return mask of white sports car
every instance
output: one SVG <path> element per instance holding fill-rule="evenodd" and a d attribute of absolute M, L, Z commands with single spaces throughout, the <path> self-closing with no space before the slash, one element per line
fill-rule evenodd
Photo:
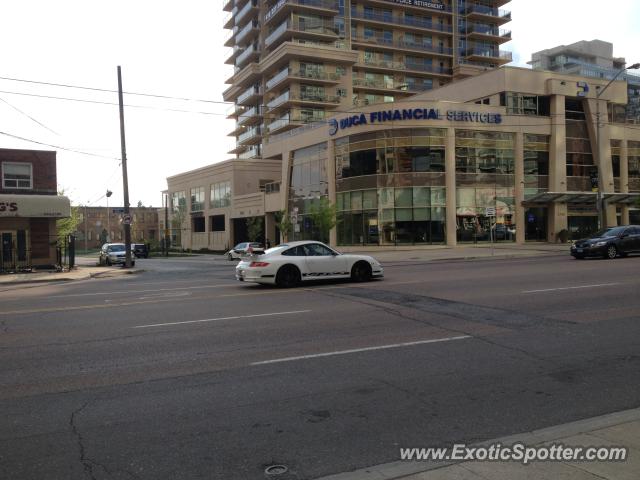
<path fill-rule="evenodd" d="M 273 248 L 266 250 L 264 254 L 244 257 L 236 267 L 236 279 L 240 281 L 254 282 L 265 284 L 275 284 L 281 287 L 293 287 L 304 281 L 323 279 L 351 278 L 355 281 L 367 281 L 374 277 L 383 277 L 383 268 L 379 262 L 372 257 L 363 255 L 343 254 L 336 251 L 322 243 L 314 241 L 298 241 L 281 244 Z"/>

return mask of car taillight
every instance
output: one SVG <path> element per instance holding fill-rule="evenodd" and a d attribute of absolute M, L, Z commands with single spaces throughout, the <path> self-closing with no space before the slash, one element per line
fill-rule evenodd
<path fill-rule="evenodd" d="M 269 265 L 269 263 L 268 262 L 264 262 L 252 261 L 250 265 L 250 267 L 265 267 Z"/>

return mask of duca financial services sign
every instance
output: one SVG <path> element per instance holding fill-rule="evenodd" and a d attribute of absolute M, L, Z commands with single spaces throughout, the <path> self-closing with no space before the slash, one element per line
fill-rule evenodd
<path fill-rule="evenodd" d="M 441 116 L 439 109 L 419 108 L 412 108 L 410 109 L 397 109 L 371 112 L 367 114 L 362 113 L 343 118 L 339 120 L 335 119 L 329 119 L 329 134 L 333 136 L 340 130 L 362 125 L 411 120 L 439 120 L 444 119 L 455 122 L 473 122 L 487 124 L 499 124 L 503 121 L 500 113 L 486 113 L 452 110 L 448 110 Z"/>

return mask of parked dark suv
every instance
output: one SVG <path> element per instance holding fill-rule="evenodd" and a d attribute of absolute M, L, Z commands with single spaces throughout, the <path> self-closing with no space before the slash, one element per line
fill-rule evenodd
<path fill-rule="evenodd" d="M 598 232 L 590 237 L 576 241 L 571 247 L 571 255 L 577 259 L 581 259 L 591 256 L 600 256 L 605 258 L 614 259 L 619 255 L 624 257 L 629 253 L 640 252 L 640 226 L 634 225 L 610 227 Z"/>
<path fill-rule="evenodd" d="M 132 250 L 136 258 L 148 258 L 149 254 L 149 252 L 146 244 L 142 243 L 134 243 L 136 244 L 131 244 Z"/>

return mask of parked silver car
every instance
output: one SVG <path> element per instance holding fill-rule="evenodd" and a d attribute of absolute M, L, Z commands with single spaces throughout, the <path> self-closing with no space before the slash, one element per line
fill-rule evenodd
<path fill-rule="evenodd" d="M 262 244 L 257 242 L 243 242 L 238 244 L 230 250 L 225 254 L 230 261 L 232 260 L 239 259 L 243 256 L 247 254 L 251 250 L 255 253 L 260 253 L 264 252 L 264 248 Z"/>
<path fill-rule="evenodd" d="M 99 257 L 99 265 L 105 265 L 110 266 L 119 264 L 124 266 L 126 262 L 126 258 L 125 243 L 107 243 L 102 246 Z M 135 261 L 132 254 L 131 266 L 135 266 Z"/>

